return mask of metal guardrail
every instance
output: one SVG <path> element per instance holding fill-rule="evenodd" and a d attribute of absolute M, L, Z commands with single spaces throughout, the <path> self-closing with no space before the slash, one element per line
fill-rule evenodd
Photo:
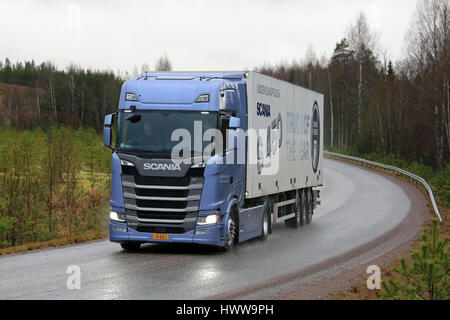
<path fill-rule="evenodd" d="M 358 162 L 386 169 L 397 172 L 413 179 L 422 184 L 428 193 L 430 199 L 433 206 L 434 211 L 436 215 L 442 223 L 442 218 L 438 209 L 432 189 L 428 183 L 422 178 L 416 175 L 399 168 L 393 166 L 387 165 L 382 164 L 364 159 L 356 157 L 335 153 L 324 151 L 324 154 L 331 156 L 344 159 Z"/>

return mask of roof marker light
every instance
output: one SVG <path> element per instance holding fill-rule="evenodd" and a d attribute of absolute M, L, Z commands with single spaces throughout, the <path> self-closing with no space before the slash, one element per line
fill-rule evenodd
<path fill-rule="evenodd" d="M 125 98 L 126 101 L 132 101 L 137 102 L 138 100 L 137 96 L 135 94 L 131 93 L 126 93 Z"/>
<path fill-rule="evenodd" d="M 209 101 L 209 94 L 201 94 L 201 96 L 200 94 L 195 102 L 198 103 L 208 103 Z"/>

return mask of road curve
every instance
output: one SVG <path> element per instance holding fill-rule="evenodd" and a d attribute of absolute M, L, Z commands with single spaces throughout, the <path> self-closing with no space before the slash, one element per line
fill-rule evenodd
<path fill-rule="evenodd" d="M 287 229 L 282 225 L 276 225 L 268 241 L 253 240 L 242 244 L 233 252 L 222 253 L 208 247 L 150 244 L 144 245 L 138 253 L 123 252 L 119 245 L 104 241 L 9 256 L 0 257 L 0 299 L 200 299 L 215 296 L 224 296 L 228 293 L 253 286 L 287 274 L 310 268 L 315 265 L 351 251 L 373 241 L 398 226 L 406 217 L 411 207 L 411 200 L 401 187 L 391 179 L 369 170 L 337 161 L 326 159 L 325 164 L 325 184 L 322 194 L 322 205 L 316 210 L 312 224 L 299 230 Z M 66 285 L 67 277 L 66 270 L 71 264 L 81 267 L 81 290 L 68 290 Z"/>

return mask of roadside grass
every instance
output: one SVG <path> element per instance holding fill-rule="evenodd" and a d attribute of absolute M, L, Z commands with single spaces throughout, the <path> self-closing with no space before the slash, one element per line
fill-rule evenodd
<path fill-rule="evenodd" d="M 104 148 L 101 135 L 89 128 L 74 128 L 56 125 L 44 125 L 28 130 L 19 130 L 0 125 L 0 188 L 0 254 L 34 249 L 54 245 L 60 245 L 94 239 L 105 233 L 108 218 L 111 177 L 110 173 L 111 159 L 110 151 Z"/>
<path fill-rule="evenodd" d="M 52 247 L 59 247 L 68 245 L 73 244 L 77 244 L 89 241 L 103 239 L 107 237 L 107 231 L 100 231 L 89 231 L 81 235 L 63 237 L 42 242 L 30 243 L 20 245 L 6 248 L 0 249 L 0 256 L 36 250 Z"/>
<path fill-rule="evenodd" d="M 108 237 L 109 205 L 109 201 L 104 200 L 101 206 L 96 214 L 99 220 L 96 228 L 87 230 L 81 232 L 79 231 L 71 235 L 67 230 L 61 230 L 50 239 L 45 241 L 29 242 L 19 245 L 0 248 L 0 257 L 6 255 L 14 254 L 54 247 L 54 248 L 59 247 L 87 242 L 96 240 L 105 239 Z"/>
<path fill-rule="evenodd" d="M 107 206 L 109 209 L 109 201 L 103 200 L 103 203 L 99 210 L 98 214 L 100 218 L 98 230 L 87 230 L 82 233 L 77 233 L 69 235 L 65 230 L 55 234 L 54 238 L 44 241 L 30 242 L 14 246 L 4 247 L 6 248 L 0 248 L 0 256 L 36 250 L 53 247 L 59 247 L 73 244 L 77 244 L 85 242 L 107 238 L 108 234 L 107 225 L 108 217 L 109 217 L 105 210 Z M 103 185 L 106 186 L 110 186 L 110 175 L 102 172 L 95 172 L 92 174 L 89 170 L 83 169 L 78 174 L 77 180 L 79 185 L 79 189 L 88 192 L 93 189 Z M 103 220 L 102 215 L 100 211 L 105 212 Z M 0 172 L 0 177 L 3 175 Z"/>
<path fill-rule="evenodd" d="M 86 189 L 92 188 L 93 186 L 100 185 L 108 185 L 109 187 L 111 176 L 111 175 L 107 173 L 101 172 L 95 172 L 91 173 L 88 169 L 83 168 L 78 174 L 78 182 L 80 187 Z"/>
<path fill-rule="evenodd" d="M 337 294 L 331 297 L 332 300 L 382 300 L 381 290 L 369 290 L 366 283 L 368 275 L 363 273 L 358 276 L 358 283 L 353 285 L 351 289 Z M 450 214 L 450 205 L 448 205 L 448 193 L 443 193 L 435 192 L 435 196 L 437 203 L 443 222 L 439 224 L 440 236 L 450 238 L 450 222 L 448 218 Z M 354 161 L 339 159 L 337 160 L 348 162 L 355 165 L 364 166 L 390 175 L 407 182 L 415 185 L 424 195 L 426 199 L 429 199 L 427 193 L 421 185 L 414 180 L 392 171 L 370 166 Z M 389 265 L 381 266 L 381 280 L 402 280 L 400 275 L 392 271 L 393 268 L 401 268 L 400 259 L 399 257 Z M 429 202 L 427 206 L 430 212 L 430 216 L 424 224 L 424 227 L 431 229 L 431 222 L 435 215 L 434 211 L 430 202 Z M 410 253 L 419 249 L 420 249 L 421 241 L 419 236 L 417 239 L 412 242 Z M 430 180 L 435 181 L 438 179 L 433 179 L 428 176 L 427 178 L 424 177 L 432 187 L 434 191 L 438 189 L 435 185 L 431 184 Z M 410 254 L 405 255 L 406 264 L 410 265 L 412 261 Z M 371 159 L 370 160 L 382 163 L 384 162 Z M 330 156 L 327 158 L 335 158 Z"/>

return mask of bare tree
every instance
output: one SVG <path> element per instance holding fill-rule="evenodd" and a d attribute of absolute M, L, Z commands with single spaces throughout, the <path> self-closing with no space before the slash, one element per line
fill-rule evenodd
<path fill-rule="evenodd" d="M 76 88 L 75 84 L 74 73 L 72 72 L 70 72 L 69 83 L 71 98 L 71 103 L 70 101 L 71 106 L 71 110 L 72 114 L 75 114 L 75 92 Z"/>
<path fill-rule="evenodd" d="M 51 108 L 54 114 L 55 121 L 57 121 L 57 108 L 56 103 L 54 86 L 52 78 L 51 77 L 48 81 L 48 86 L 50 97 L 50 102 Z"/>
<path fill-rule="evenodd" d="M 39 120 L 41 116 L 40 101 L 40 89 L 38 87 L 38 81 L 36 80 L 34 81 L 35 91 L 35 97 L 36 105 L 38 116 Z"/>
<path fill-rule="evenodd" d="M 449 59 L 450 51 L 450 0 L 421 0 L 417 5 L 415 18 L 407 36 L 407 41 L 408 65 L 409 69 L 407 73 L 408 78 L 423 99 L 431 106 L 433 123 L 434 137 L 434 151 L 436 159 L 436 165 L 440 170 L 443 166 L 445 150 L 449 151 L 450 147 L 450 85 L 449 81 L 450 71 Z"/>
<path fill-rule="evenodd" d="M 330 140 L 330 147 L 333 148 L 334 148 L 334 119 L 333 100 L 332 85 L 330 72 L 330 68 L 327 68 L 327 72 L 329 88 L 329 92 L 330 98 L 329 96 L 330 102 L 330 118 L 331 122 L 330 135 L 331 133 Z"/>
<path fill-rule="evenodd" d="M 132 77 L 135 78 L 139 77 L 139 72 L 137 66 L 134 66 L 133 68 Z"/>
<path fill-rule="evenodd" d="M 157 61 L 155 65 L 155 70 L 158 71 L 170 71 L 172 70 L 172 66 L 167 54 L 162 55 Z"/>
<path fill-rule="evenodd" d="M 375 53 L 378 40 L 378 36 L 370 30 L 365 14 L 361 12 L 358 17 L 355 25 L 351 25 L 348 32 L 348 39 L 351 51 L 355 52 L 355 57 L 357 64 L 357 84 L 358 106 L 357 126 L 359 135 L 361 129 L 362 109 L 363 82 L 364 76 L 363 77 L 364 70 L 363 66 L 368 54 L 373 54 Z"/>
<path fill-rule="evenodd" d="M 313 87 L 313 81 L 312 77 L 314 70 L 314 66 L 317 65 L 318 61 L 317 57 L 312 44 L 310 44 L 307 49 L 305 54 L 306 58 L 305 62 L 307 70 L 308 80 L 308 87 L 311 88 Z"/>

